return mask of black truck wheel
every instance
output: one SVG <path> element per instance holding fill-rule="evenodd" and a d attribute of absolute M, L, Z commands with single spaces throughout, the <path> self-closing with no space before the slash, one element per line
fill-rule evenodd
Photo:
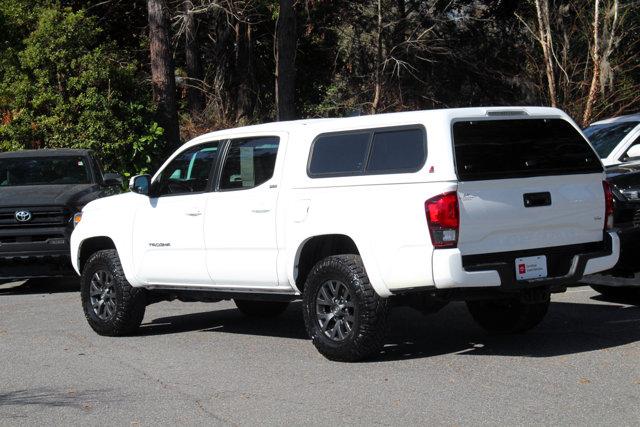
<path fill-rule="evenodd" d="M 360 256 L 354 255 L 339 255 L 329 257 L 317 263 L 308 276 L 303 293 L 303 312 L 306 329 L 313 343 L 320 353 L 331 360 L 352 362 L 359 361 L 378 354 L 384 342 L 388 305 L 387 299 L 378 296 L 370 283 Z"/>
<path fill-rule="evenodd" d="M 272 301 L 258 301 L 250 300 L 234 299 L 234 301 L 239 310 L 245 315 L 249 317 L 261 317 L 263 318 L 276 317 L 283 313 L 287 308 L 290 302 Z"/>
<path fill-rule="evenodd" d="M 547 298 L 541 301 L 531 302 L 518 298 L 471 301 L 467 301 L 467 305 L 470 312 L 475 321 L 485 330 L 492 333 L 503 333 L 503 334 L 524 332 L 538 325 L 542 321 L 548 310 L 550 303 L 550 299 L 547 294 Z"/>
<path fill-rule="evenodd" d="M 83 270 L 81 280 L 81 292 L 82 304 L 86 319 L 93 330 L 100 335 L 111 336 L 118 336 L 127 335 L 135 332 L 141 323 L 145 313 L 146 303 L 144 290 L 132 287 L 126 279 L 116 250 L 102 250 L 92 255 L 87 262 Z"/>

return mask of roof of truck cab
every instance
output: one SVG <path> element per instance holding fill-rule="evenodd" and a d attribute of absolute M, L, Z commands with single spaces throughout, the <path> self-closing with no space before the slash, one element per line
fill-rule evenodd
<path fill-rule="evenodd" d="M 289 121 L 271 122 L 267 123 L 227 129 L 216 131 L 199 136 L 188 143 L 197 143 L 221 137 L 232 137 L 239 134 L 271 132 L 285 132 L 293 130 L 304 130 L 322 133 L 353 127 L 354 129 L 371 127 L 392 126 L 414 121 L 419 123 L 430 117 L 435 118 L 455 118 L 488 116 L 492 113 L 496 114 L 503 113 L 510 118 L 518 118 L 517 112 L 526 117 L 537 116 L 556 116 L 565 114 L 559 109 L 548 107 L 474 107 L 472 108 L 438 109 L 356 116 L 357 117 L 307 119 Z"/>
<path fill-rule="evenodd" d="M 34 158 L 55 157 L 78 156 L 85 156 L 89 154 L 91 150 L 81 149 L 39 149 L 37 150 L 25 150 L 6 152 L 0 153 L 0 159 L 13 158 Z"/>

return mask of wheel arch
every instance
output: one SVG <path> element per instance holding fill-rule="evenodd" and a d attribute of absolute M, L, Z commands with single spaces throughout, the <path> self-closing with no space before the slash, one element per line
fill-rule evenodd
<path fill-rule="evenodd" d="M 327 257 L 335 255 L 345 255 L 352 254 L 361 256 L 365 268 L 372 284 L 380 296 L 387 296 L 388 292 L 383 289 L 381 282 L 377 276 L 373 261 L 363 250 L 363 245 L 358 245 L 357 240 L 349 235 L 341 233 L 333 233 L 310 236 L 303 240 L 298 246 L 290 271 L 293 279 L 293 283 L 298 291 L 302 292 L 308 275 L 317 262 Z"/>
<path fill-rule="evenodd" d="M 93 254 L 101 250 L 106 250 L 110 249 L 117 250 L 115 243 L 110 237 L 104 236 L 95 236 L 86 239 L 81 242 L 78 252 L 78 269 L 81 274 L 87 261 Z"/>

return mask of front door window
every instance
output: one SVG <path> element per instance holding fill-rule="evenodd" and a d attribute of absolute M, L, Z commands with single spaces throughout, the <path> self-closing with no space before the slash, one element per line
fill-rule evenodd
<path fill-rule="evenodd" d="M 219 148 L 219 141 L 194 146 L 177 155 L 162 171 L 152 185 L 152 196 L 157 197 L 194 193 L 200 193 L 208 190 L 210 186 L 210 180 L 213 168 L 217 159 Z"/>

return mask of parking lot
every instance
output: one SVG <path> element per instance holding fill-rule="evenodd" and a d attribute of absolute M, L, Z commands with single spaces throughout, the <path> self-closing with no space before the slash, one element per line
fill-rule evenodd
<path fill-rule="evenodd" d="M 252 321 L 241 316 L 231 301 L 214 304 L 161 303 L 149 306 L 139 335 L 125 338 L 102 338 L 93 333 L 84 320 L 75 283 L 46 283 L 34 284 L 0 284 L 0 424 L 92 424 L 103 425 L 206 424 L 236 425 L 275 424 L 377 424 L 388 425 L 430 423 L 449 425 L 494 424 L 637 424 L 640 420 L 640 309 L 631 301 L 606 301 L 588 287 L 574 288 L 567 293 L 554 296 L 550 311 L 543 323 L 525 336 L 489 336 L 475 325 L 463 304 L 451 304 L 435 316 L 425 317 L 407 308 L 394 309 L 390 318 L 387 345 L 378 359 L 366 363 L 348 364 L 330 362 L 323 358 L 305 338 L 299 304 L 292 304 L 286 314 L 274 320 Z"/>

